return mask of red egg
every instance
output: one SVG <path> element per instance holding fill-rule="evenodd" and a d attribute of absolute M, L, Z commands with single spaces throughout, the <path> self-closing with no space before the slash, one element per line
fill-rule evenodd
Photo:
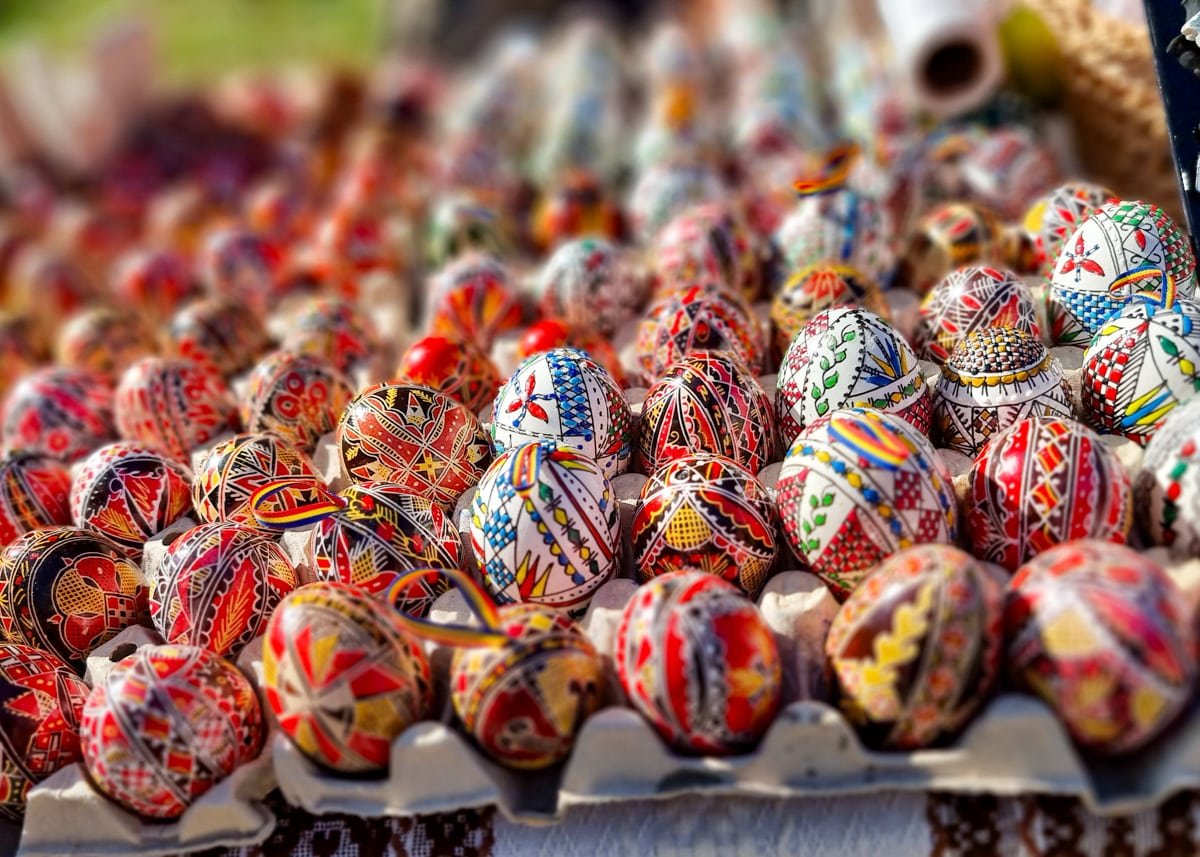
<path fill-rule="evenodd" d="M 122 435 L 127 439 L 158 447 L 178 461 L 186 463 L 191 450 L 210 442 L 236 423 L 236 406 L 232 396 L 220 377 L 210 370 L 194 362 L 150 357 L 136 363 L 123 374 L 116 393 L 116 423 Z"/>
<path fill-rule="evenodd" d="M 379 338 L 369 317 L 359 311 L 347 300 L 331 298 L 318 298 L 309 302 L 296 318 L 284 342 L 284 347 L 295 352 L 314 355 L 328 362 L 341 372 L 348 372 L 355 366 L 370 360 L 379 349 Z"/>
<path fill-rule="evenodd" d="M 208 298 L 189 303 L 174 315 L 169 324 L 168 335 L 170 352 L 206 366 L 226 377 L 234 375 L 249 367 L 268 346 L 269 339 L 261 320 L 236 302 L 227 298 Z"/>
<path fill-rule="evenodd" d="M 40 453 L 69 463 L 81 458 L 94 448 L 115 439 L 112 386 L 103 376 L 82 369 L 46 368 L 27 375 L 11 391 L 4 405 L 3 434 L 5 450 Z"/>
<path fill-rule="evenodd" d="M 648 311 L 638 330 L 637 341 L 638 359 L 646 378 L 652 381 L 662 376 L 671 365 L 698 351 L 730 351 L 755 373 L 761 372 L 765 366 L 766 349 L 762 330 L 750 307 L 739 297 L 731 292 L 701 284 L 688 287 L 670 293 L 654 304 Z"/>
<path fill-rule="evenodd" d="M 503 380 L 492 360 L 472 343 L 435 335 L 418 340 L 405 352 L 395 373 L 397 381 L 429 387 L 442 393 L 466 406 L 475 415 L 490 406 Z"/>
<path fill-rule="evenodd" d="M 297 503 L 315 502 L 314 491 L 324 484 L 309 457 L 284 440 L 270 433 L 236 435 L 218 443 L 198 459 L 192 484 L 192 499 L 195 510 L 202 522 L 226 521 L 257 526 L 251 502 L 257 492 L 268 485 L 284 480 L 305 479 L 310 487 L 272 498 L 263 508 L 277 511 L 289 496 Z"/>
<path fill-rule="evenodd" d="M 430 284 L 431 332 L 437 335 L 448 336 L 473 342 L 489 352 L 497 335 L 518 328 L 521 322 L 522 312 L 507 268 L 488 256 L 470 254 L 453 261 L 434 276 Z"/>
<path fill-rule="evenodd" d="M 13 453 L 0 460 L 0 547 L 7 545 L 24 533 L 35 529 L 71 523 L 69 500 L 72 478 L 62 463 L 54 459 L 32 453 Z"/>

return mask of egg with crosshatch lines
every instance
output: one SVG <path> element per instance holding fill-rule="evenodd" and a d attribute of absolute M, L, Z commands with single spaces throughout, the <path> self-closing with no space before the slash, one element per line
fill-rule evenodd
<path fill-rule="evenodd" d="M 237 422 L 236 403 L 227 386 L 214 371 L 190 360 L 178 360 L 149 357 L 134 363 L 123 375 L 116 391 L 116 424 L 125 439 L 157 447 L 180 462 L 188 462 L 190 450 L 209 443 Z"/>
<path fill-rule="evenodd" d="M 407 384 L 380 384 L 361 392 L 346 408 L 338 425 L 337 440 L 347 473 L 354 482 L 375 481 L 394 482 L 429 497 L 445 507 L 452 507 L 459 497 L 478 482 L 491 460 L 491 445 L 477 418 L 466 407 L 443 394 L 428 388 Z"/>
<path fill-rule="evenodd" d="M 1021 566 L 1012 580 L 1005 612 L 1008 669 L 1017 686 L 1038 696 L 1050 706 L 1079 746 L 1099 756 L 1127 753 L 1140 748 L 1162 733 L 1187 705 L 1193 695 L 1197 674 L 1193 621 L 1183 607 L 1187 599 L 1166 572 L 1150 559 L 1124 546 L 1086 538 L 1056 546 Z"/>
<path fill-rule="evenodd" d="M 315 450 L 321 437 L 333 431 L 344 408 L 355 394 L 349 380 L 321 358 L 281 350 L 268 355 L 255 366 L 250 375 L 247 391 L 241 402 L 241 416 L 246 430 L 252 432 L 272 432 L 309 455 Z"/>
<path fill-rule="evenodd" d="M 1190 298 L 1194 295 L 1196 264 L 1187 236 L 1162 209 L 1152 204 L 1134 201 L 1119 201 L 1102 206 L 1083 220 L 1063 244 L 1056 261 L 1047 297 L 1047 311 L 1051 337 L 1055 343 L 1085 347 L 1096 332 L 1143 285 L 1133 284 L 1118 286 L 1117 281 L 1127 272 L 1147 264 L 1159 268 L 1173 279 L 1180 297 Z"/>
<path fill-rule="evenodd" d="M 3 441 L 6 452 L 31 452 L 43 454 L 69 463 L 81 458 L 96 447 L 115 439 L 112 386 L 103 376 L 87 370 L 68 368 L 38 369 L 20 379 L 8 394 L 3 406 Z"/>
<path fill-rule="evenodd" d="M 71 488 L 71 477 L 66 467 L 55 459 L 32 453 L 11 453 L 0 460 L 0 547 L 6 546 L 22 534 L 31 530 L 49 526 L 69 524 L 71 520 L 69 501 Z"/>
<path fill-rule="evenodd" d="M 665 295 L 648 309 L 638 328 L 636 346 L 639 364 L 646 379 L 652 381 L 662 376 L 673 364 L 694 353 L 708 351 L 729 351 L 755 372 L 762 371 L 767 351 L 761 329 L 749 306 L 734 292 L 703 283 L 680 288 Z"/>
<path fill-rule="evenodd" d="M 461 540 L 451 518 L 438 504 L 401 486 L 379 482 L 366 482 L 349 487 L 339 495 L 344 502 L 342 508 L 317 522 L 313 528 L 308 547 L 316 579 L 349 583 L 377 596 L 388 589 L 398 574 L 421 568 L 459 568 Z M 438 596 L 450 586 L 444 576 L 432 573 L 415 580 L 403 589 L 391 593 L 393 606 L 402 612 L 424 617 Z"/>
<path fill-rule="evenodd" d="M 673 571 L 688 569 L 710 572 L 734 584 L 742 591 L 755 598 L 771 570 L 777 554 L 776 536 L 778 523 L 774 502 L 761 483 L 748 471 L 723 456 L 700 454 L 676 458 L 654 472 L 641 491 L 632 522 L 633 554 L 642 581 Z"/>
<path fill-rule="evenodd" d="M 99 448 L 79 465 L 71 482 L 70 499 L 71 516 L 76 526 L 92 530 L 107 536 L 132 555 L 140 555 L 146 542 L 192 510 L 190 470 L 156 449 L 131 442 L 122 441 Z"/>
<path fill-rule="evenodd" d="M 102 535 L 70 527 L 56 527 L 28 532 L 9 545 L 0 558 L 0 625 L 10 641 L 38 646 L 56 654 L 82 675 L 89 654 L 128 626 L 147 622 L 147 593 L 138 568 L 118 546 Z"/>
<path fill-rule="evenodd" d="M 918 322 L 912 339 L 918 357 L 943 364 L 956 346 L 977 329 L 1004 327 L 1019 329 L 1037 339 L 1041 337 L 1036 308 L 1032 296 L 1022 280 L 1009 271 L 983 265 L 969 265 L 954 270 L 936 284 L 921 303 Z"/>
<path fill-rule="evenodd" d="M 171 543 L 152 583 L 150 611 L 154 625 L 166 642 L 203 647 L 223 656 L 236 658 L 243 648 L 263 633 L 267 622 L 278 603 L 297 586 L 296 573 L 278 543 L 266 532 L 230 522 L 199 524 Z"/>
<path fill-rule="evenodd" d="M 706 572 L 682 571 L 660 576 L 640 586 L 624 609 L 616 634 L 614 657 L 617 673 L 631 704 L 675 750 L 693 754 L 728 755 L 751 750 L 771 724 L 781 703 L 781 665 L 774 636 L 755 605 L 730 583 Z"/>
<path fill-rule="evenodd" d="M 557 348 L 528 358 L 520 365 L 495 398 L 492 421 L 492 439 L 497 452 L 532 441 L 548 441 L 575 449 L 597 462 L 607 477 L 611 478 L 625 471 L 631 458 L 634 426 L 631 408 L 616 381 L 584 352 L 573 348 Z"/>
<path fill-rule="evenodd" d="M 775 458 L 776 446 L 775 422 L 769 396 L 748 368 L 728 352 L 697 352 L 676 363 L 650 387 L 643 403 L 638 439 L 640 461 L 645 472 L 652 473 L 670 460 L 694 453 L 722 454 L 755 474 Z"/>
<path fill-rule="evenodd" d="M 263 647 L 263 693 L 283 732 L 304 755 L 326 768 L 345 773 L 380 771 L 387 768 L 392 741 L 412 724 L 427 717 L 432 703 L 432 677 L 421 643 L 403 628 L 389 605 L 358 588 L 343 583 L 319 582 L 302 587 L 285 598 L 269 620 Z"/>
<path fill-rule="evenodd" d="M 930 544 L 915 546 L 890 556 L 871 572 L 841 607 L 830 628 L 825 648 L 842 692 L 842 709 L 871 744 L 898 749 L 916 749 L 955 736 L 986 700 L 998 676 L 1003 639 L 1002 629 L 1004 588 L 998 577 L 980 562 L 953 545 Z"/>
<path fill-rule="evenodd" d="M 472 343 L 451 337 L 430 335 L 412 344 L 404 354 L 395 373 L 395 381 L 426 386 L 442 393 L 459 402 L 475 414 L 491 406 L 503 380 L 491 358 Z"/>
<path fill-rule="evenodd" d="M 921 543 L 954 543 L 957 534 L 956 501 L 949 475 L 926 436 L 898 416 L 876 410 L 854 408 L 836 411 L 808 427 L 795 441 L 784 459 L 777 486 L 777 500 L 785 534 L 796 556 L 840 598 L 845 598 L 877 563 L 897 551 Z"/>
<path fill-rule="evenodd" d="M 102 793 L 138 815 L 154 819 L 177 819 L 194 801 L 242 765 L 258 757 L 267 730 L 255 688 L 236 666 L 208 651 L 194 646 L 157 645 L 142 647 L 115 665 L 93 688 L 82 710 L 80 733 L 82 753 L 90 780 Z"/>
<path fill-rule="evenodd" d="M 1061 364 L 1040 340 L 1013 328 L 983 328 L 970 333 L 954 350 L 944 365 L 932 393 L 936 434 L 939 445 L 972 457 L 978 454 L 987 442 L 1018 421 L 1030 416 L 1072 418 L 1073 411 Z"/>
<path fill-rule="evenodd" d="M 918 360 L 909 345 L 895 328 L 874 313 L 859 307 L 838 307 L 819 313 L 796 335 L 784 356 L 777 378 L 775 408 L 781 439 L 789 444 L 809 425 L 841 408 L 868 407 L 895 414 L 909 422 L 922 434 L 929 435 L 931 403 Z"/>
<path fill-rule="evenodd" d="M 1132 511 L 1129 478 L 1117 457 L 1090 428 L 1072 420 L 1053 418 L 1025 418 L 991 440 L 980 452 L 968 476 L 970 488 L 965 521 L 972 552 L 980 558 L 1003 566 L 1011 571 L 1036 555 L 1066 541 L 1088 538 L 1124 543 L 1131 527 Z"/>
<path fill-rule="evenodd" d="M 466 731 L 491 758 L 506 766 L 521 769 L 541 769 L 563 760 L 570 752 L 579 728 L 603 702 L 604 674 L 603 661 L 577 623 L 565 613 L 543 605 L 521 604 L 499 608 L 500 625 L 510 638 L 502 647 L 458 648 L 451 665 L 450 687 L 453 706 Z"/>
<path fill-rule="evenodd" d="M 471 506 L 471 544 L 482 571 L 485 586 L 499 604 L 529 601 L 582 614 L 595 591 L 615 573 L 619 560 L 620 519 L 617 501 L 601 468 L 593 460 L 572 449 L 546 442 L 525 444 L 502 452 L 481 480 Z"/>

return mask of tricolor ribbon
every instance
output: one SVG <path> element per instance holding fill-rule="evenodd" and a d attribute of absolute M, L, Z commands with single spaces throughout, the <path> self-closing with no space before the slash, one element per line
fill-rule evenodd
<path fill-rule="evenodd" d="M 1118 294 L 1130 290 L 1134 292 L 1128 300 L 1138 300 L 1148 305 L 1168 310 L 1176 306 L 1177 288 L 1174 278 L 1155 265 L 1143 265 L 1124 273 L 1115 279 L 1109 287 L 1110 293 Z"/>
<path fill-rule="evenodd" d="M 416 636 L 443 645 L 455 647 L 499 647 L 507 644 L 511 639 L 502 626 L 498 609 L 490 597 L 470 576 L 458 569 L 417 569 L 402 574 L 395 579 L 384 593 L 387 602 L 394 605 L 405 589 L 414 582 L 434 572 L 443 576 L 462 594 L 472 612 L 479 620 L 482 627 L 453 624 L 441 624 L 400 611 L 396 612 L 402 625 Z"/>
<path fill-rule="evenodd" d="M 799 196 L 807 196 L 830 192 L 843 186 L 846 182 L 851 168 L 860 153 L 859 145 L 853 143 L 844 143 L 827 152 L 818 168 L 812 175 L 796 180 L 792 186 Z"/>
<path fill-rule="evenodd" d="M 270 529 L 283 530 L 303 528 L 345 508 L 344 499 L 326 489 L 315 478 L 308 476 L 293 476 L 272 481 L 255 492 L 251 497 L 250 506 L 255 519 L 262 526 Z M 318 499 L 312 502 L 292 504 L 285 503 L 276 508 L 268 508 L 267 503 L 285 493 L 295 496 L 301 494 L 315 494 Z"/>

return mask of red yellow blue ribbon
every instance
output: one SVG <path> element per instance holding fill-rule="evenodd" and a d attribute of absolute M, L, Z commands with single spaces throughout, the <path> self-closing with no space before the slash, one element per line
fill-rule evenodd
<path fill-rule="evenodd" d="M 498 609 L 490 597 L 470 576 L 458 569 L 416 569 L 402 574 L 395 579 L 384 593 L 385 600 L 394 606 L 407 587 L 434 572 L 444 577 L 462 594 L 471 610 L 481 623 L 481 627 L 433 622 L 398 610 L 397 614 L 402 625 L 414 635 L 441 645 L 456 647 L 499 647 L 507 644 L 511 639 L 503 628 Z"/>
<path fill-rule="evenodd" d="M 1118 294 L 1130 291 L 1134 292 L 1131 298 L 1154 304 L 1166 310 L 1176 306 L 1177 288 L 1174 278 L 1155 265 L 1143 265 L 1126 272 L 1115 279 L 1109 287 L 1110 293 Z"/>
<path fill-rule="evenodd" d="M 853 143 L 844 143 L 827 152 L 817 170 L 811 175 L 794 181 L 793 187 L 799 196 L 806 196 L 824 193 L 841 188 L 846 182 L 850 171 L 860 153 L 859 145 Z"/>
<path fill-rule="evenodd" d="M 850 448 L 859 456 L 877 467 L 888 470 L 895 470 L 902 466 L 912 451 L 898 435 L 869 414 L 857 415 L 837 412 L 831 417 L 828 429 L 830 435 Z"/>
<path fill-rule="evenodd" d="M 270 529 L 285 530 L 301 528 L 316 522 L 344 508 L 345 502 L 342 498 L 330 492 L 311 476 L 295 476 L 275 480 L 256 491 L 251 497 L 250 506 L 256 521 L 262 526 Z M 315 494 L 319 499 L 310 503 L 284 504 L 277 508 L 268 508 L 267 503 L 285 492 L 296 494 Z"/>

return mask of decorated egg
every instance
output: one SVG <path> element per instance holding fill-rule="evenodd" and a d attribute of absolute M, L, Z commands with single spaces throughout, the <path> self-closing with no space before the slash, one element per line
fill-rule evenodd
<path fill-rule="evenodd" d="M 1034 556 L 1062 542 L 1089 537 L 1124 544 L 1133 520 L 1129 478 L 1113 452 L 1087 427 L 1071 420 L 1028 418 L 1017 423 L 993 439 L 980 452 L 969 474 L 970 491 L 966 516 L 966 529 L 974 555 L 1012 571 Z"/>
<path fill-rule="evenodd" d="M 270 433 L 239 434 L 219 442 L 199 457 L 192 483 L 192 499 L 195 510 L 202 522 L 228 521 L 256 526 L 251 500 L 259 490 L 279 481 L 304 479 L 316 488 L 323 483 L 309 457 L 284 440 Z M 281 494 L 267 502 L 265 508 L 276 508 L 287 502 Z M 306 494 L 301 490 L 296 497 Z"/>
<path fill-rule="evenodd" d="M 572 239 L 591 237 L 616 241 L 624 237 L 626 226 L 619 207 L 606 193 L 602 184 L 595 176 L 585 170 L 573 170 L 567 175 L 541 199 L 533 215 L 532 234 L 538 246 L 544 249 L 552 248 Z"/>
<path fill-rule="evenodd" d="M 1005 613 L 1008 669 L 1016 684 L 1046 701 L 1081 748 L 1101 756 L 1128 753 L 1149 743 L 1169 725 L 1191 700 L 1197 673 L 1193 625 L 1184 610 L 1185 596 L 1160 566 L 1129 548 L 1100 541 L 1082 540 L 1056 546 L 1021 566 L 1012 581 Z"/>
<path fill-rule="evenodd" d="M 0 601 L 0 626 L 9 642 L 26 643 L 54 652 L 82 675 L 89 654 L 128 626 L 146 621 L 147 595 L 138 567 L 113 543 L 101 535 L 69 527 L 54 527 L 25 533 L 5 549 L 0 565 L 0 589 L 5 595 Z"/>
<path fill-rule="evenodd" d="M 1144 446 L 1148 443 L 1172 409 L 1200 393 L 1200 303 L 1176 298 L 1169 291 L 1155 296 L 1138 295 L 1105 322 L 1087 347 L 1083 362 L 1081 388 L 1082 409 L 1089 423 L 1101 432 L 1122 435 Z"/>
<path fill-rule="evenodd" d="M 986 138 L 974 145 L 961 161 L 960 171 L 971 196 L 995 211 L 1007 221 L 1017 220 L 1036 197 L 1052 188 L 1059 179 L 1059 169 L 1053 153 L 1047 145 L 1038 141 L 1028 129 L 1011 127 L 993 130 Z"/>
<path fill-rule="evenodd" d="M 512 251 L 512 239 L 502 216 L 494 209 L 484 205 L 466 195 L 453 195 L 437 200 L 430 213 L 427 246 L 427 257 L 432 268 L 447 265 L 462 256 L 474 252 L 486 253 L 498 257 L 504 257 Z"/>
<path fill-rule="evenodd" d="M 711 169 L 698 163 L 680 162 L 664 162 L 650 166 L 641 172 L 631 194 L 628 205 L 628 211 L 633 229 L 643 243 L 648 243 L 677 215 L 693 205 L 709 202 L 720 202 L 726 193 L 719 178 Z"/>
<path fill-rule="evenodd" d="M 0 547 L 7 545 L 24 533 L 36 529 L 71 523 L 70 504 L 71 476 L 62 463 L 55 459 L 32 453 L 13 453 L 0 458 Z"/>
<path fill-rule="evenodd" d="M 1002 226 L 995 214 L 986 208 L 965 203 L 945 203 L 934 209 L 922 218 L 910 239 L 903 267 L 903 279 L 906 285 L 923 295 L 953 270 L 969 264 L 989 264 L 997 261 L 1001 255 Z"/>
<path fill-rule="evenodd" d="M 1013 327 L 981 328 L 969 334 L 950 354 L 932 391 L 935 426 L 940 445 L 974 458 L 987 442 L 1017 422 L 1029 417 L 1072 419 L 1073 415 L 1070 395 L 1065 383 L 1062 366 L 1039 339 Z"/>
<path fill-rule="evenodd" d="M 529 358 L 522 363 L 496 396 L 492 424 L 492 439 L 497 453 L 533 441 L 546 441 L 575 449 L 598 463 L 606 477 L 612 478 L 629 468 L 634 432 L 632 411 L 619 386 L 609 374 L 583 352 L 573 348 L 558 348 Z"/>
<path fill-rule="evenodd" d="M 433 699 L 430 668 L 420 643 L 400 626 L 393 611 L 382 601 L 359 589 L 342 583 L 318 582 L 300 588 L 285 598 L 269 621 L 263 648 L 263 691 L 282 731 L 305 756 L 325 767 L 345 774 L 386 770 L 393 740 L 405 729 L 428 716 Z"/>
<path fill-rule="evenodd" d="M 242 307 L 262 316 L 277 300 L 283 260 L 280 250 L 253 232 L 239 229 L 221 229 L 210 234 L 205 242 L 198 267 L 200 276 L 214 295 L 234 302 Z"/>
<path fill-rule="evenodd" d="M 870 744 L 892 749 L 919 749 L 956 736 L 988 697 L 998 676 L 1003 636 L 1004 590 L 996 575 L 964 551 L 948 544 L 917 545 L 888 557 L 859 584 L 840 609 L 828 633 L 825 649 L 840 687 L 842 709 Z"/>
<path fill-rule="evenodd" d="M 20 644 L 4 643 L 0 645 L 0 698 L 5 699 L 0 714 L 0 819 L 19 825 L 23 819 L 28 790 L 52 773 L 80 760 L 79 719 L 90 689 L 60 658 L 42 649 Z"/>
<path fill-rule="evenodd" d="M 643 404 L 638 437 L 639 456 L 643 470 L 649 474 L 673 459 L 696 453 L 723 455 L 755 474 L 776 457 L 775 423 L 769 395 L 746 366 L 727 352 L 697 352 L 674 364 L 648 391 Z"/>
<path fill-rule="evenodd" d="M 566 759 L 583 722 L 602 705 L 605 678 L 602 660 L 577 623 L 561 611 L 539 604 L 515 604 L 500 608 L 500 626 L 510 639 L 501 647 L 458 648 L 451 666 L 450 685 L 453 708 L 467 731 L 487 755 L 508 768 L 541 769 Z"/>
<path fill-rule="evenodd" d="M 503 380 L 492 360 L 472 343 L 444 336 L 428 336 L 412 344 L 404 354 L 394 376 L 398 382 L 424 386 L 438 391 L 460 403 L 473 413 L 478 414 L 485 408 L 490 408 Z"/>
<path fill-rule="evenodd" d="M 124 438 L 160 448 L 176 460 L 186 463 L 191 450 L 208 443 L 233 426 L 237 418 L 235 402 L 229 390 L 217 374 L 195 362 L 149 357 L 136 362 L 123 374 L 115 395 L 117 427 Z"/>
<path fill-rule="evenodd" d="M 1152 204 L 1134 201 L 1120 201 L 1104 205 L 1085 218 L 1064 243 L 1056 261 L 1047 298 L 1047 311 L 1051 337 L 1058 344 L 1086 347 L 1090 339 L 1129 298 L 1146 286 L 1144 279 L 1123 276 L 1136 268 L 1152 266 L 1165 272 L 1174 282 L 1178 296 L 1188 298 L 1194 295 L 1196 263 L 1187 237 L 1163 210 Z"/>
<path fill-rule="evenodd" d="M 931 403 L 918 360 L 903 336 L 891 325 L 870 311 L 859 307 L 840 307 L 820 312 L 796 335 L 785 354 L 779 370 L 774 405 L 782 441 L 789 443 L 814 422 L 840 408 L 867 407 L 889 412 L 909 421 L 921 434 L 928 435 L 931 421 Z"/>
<path fill-rule="evenodd" d="M 280 601 L 298 585 L 295 572 L 279 544 L 262 530 L 222 521 L 195 526 L 171 543 L 161 563 L 149 597 L 150 613 L 155 626 L 166 642 L 200 647 L 234 659 L 244 647 L 264 632 L 268 620 Z"/>
<path fill-rule="evenodd" d="M 549 317 L 561 318 L 571 326 L 590 329 L 604 335 L 611 335 L 622 328 L 634 318 L 642 299 L 642 285 L 632 269 L 613 244 L 601 238 L 581 238 L 560 245 L 550 257 L 542 271 L 539 286 L 541 312 Z"/>
<path fill-rule="evenodd" d="M 654 246 L 655 272 L 661 281 L 689 284 L 708 279 L 714 279 L 749 300 L 755 300 L 763 285 L 762 254 L 758 239 L 735 209 L 724 203 L 706 203 L 684 210 L 668 223 L 656 237 Z"/>
<path fill-rule="evenodd" d="M 331 298 L 318 298 L 309 302 L 296 317 L 284 341 L 284 348 L 300 353 L 313 355 L 326 361 L 342 372 L 348 372 L 356 365 L 369 360 L 379 348 L 379 338 L 370 319 L 346 300 Z"/>
<path fill-rule="evenodd" d="M 1134 488 L 1135 505 L 1143 532 L 1153 544 L 1169 547 L 1173 558 L 1200 557 L 1200 426 L 1200 396 L 1173 408 L 1146 446 L 1141 468 L 1135 479 Z"/>
<path fill-rule="evenodd" d="M 664 296 L 649 309 L 638 329 L 636 347 L 639 363 L 647 380 L 652 381 L 662 376 L 671 365 L 695 352 L 712 351 L 730 351 L 755 373 L 761 372 L 765 364 L 766 350 L 762 332 L 752 310 L 740 297 L 726 290 L 702 284 L 679 289 Z"/>
<path fill-rule="evenodd" d="M 206 298 L 186 305 L 175 314 L 169 323 L 168 336 L 171 351 L 176 355 L 204 365 L 227 377 L 238 373 L 251 366 L 268 346 L 269 339 L 262 322 L 256 315 L 230 299 L 218 298 Z"/>
<path fill-rule="evenodd" d="M 123 441 L 104 446 L 94 452 L 79 465 L 70 484 L 70 516 L 76 526 L 97 532 L 107 537 L 131 555 L 139 556 L 146 542 L 192 510 L 191 472 L 176 461 L 149 447 Z"/>
<path fill-rule="evenodd" d="M 1046 278 L 1051 276 L 1065 240 L 1071 235 L 1082 221 L 1098 208 L 1115 199 L 1116 195 L 1105 187 L 1087 182 L 1076 181 L 1058 186 L 1041 197 L 1027 210 L 1023 223 L 1023 229 L 1033 242 L 1034 262 L 1040 275 Z"/>
<path fill-rule="evenodd" d="M 893 553 L 917 544 L 953 544 L 957 533 L 957 507 L 950 476 L 926 436 L 897 415 L 867 408 L 837 410 L 808 427 L 794 442 L 784 460 L 777 485 L 777 504 L 787 540 L 795 553 L 841 599 L 850 594 L 873 567 Z"/>
<path fill-rule="evenodd" d="M 571 328 L 560 320 L 547 318 L 536 322 L 528 327 L 517 344 L 517 357 L 522 360 L 558 348 L 569 347 L 583 351 L 596 363 L 605 369 L 621 388 L 628 386 L 628 379 L 617 352 L 608 338 L 586 328 Z"/>
<path fill-rule="evenodd" d="M 754 598 L 771 572 L 777 553 L 778 522 L 774 502 L 762 484 L 749 471 L 721 455 L 697 454 L 674 459 L 655 471 L 643 487 L 632 520 L 633 555 L 642 581 L 675 571 L 691 569 L 708 572 L 727 580 Z"/>
<path fill-rule="evenodd" d="M 261 360 L 250 374 L 247 391 L 241 403 L 240 414 L 246 430 L 253 432 L 270 432 L 291 443 L 299 450 L 311 454 L 316 448 L 321 437 L 334 431 L 339 417 L 354 394 L 350 381 L 320 357 L 277 350 Z"/>
<path fill-rule="evenodd" d="M 490 443 L 477 418 L 467 408 L 444 395 L 428 388 L 411 385 L 377 385 L 362 392 L 348 405 L 339 421 L 337 439 L 347 473 L 354 482 L 385 481 L 400 484 L 446 507 L 452 507 L 460 496 L 477 483 L 491 460 Z"/>
<path fill-rule="evenodd" d="M 496 335 L 519 328 L 522 317 L 522 311 L 509 273 L 501 263 L 489 257 L 472 254 L 458 258 L 433 276 L 430 286 L 430 330 L 434 334 L 473 342 L 486 351 L 490 351 Z"/>
<path fill-rule="evenodd" d="M 208 651 L 194 646 L 159 645 L 142 647 L 115 665 L 93 688 L 83 707 L 80 726 L 81 752 L 91 781 L 106 796 L 141 816 L 157 819 L 178 818 L 192 803 L 240 766 L 258 757 L 267 731 L 255 688 L 234 665 Z"/>
<path fill-rule="evenodd" d="M 954 349 L 971 332 L 979 329 L 1003 327 L 1019 329 L 1038 339 L 1041 335 L 1033 297 L 1021 279 L 1009 271 L 980 265 L 969 265 L 954 270 L 935 285 L 922 301 L 913 341 L 918 358 L 943 364 Z"/>
<path fill-rule="evenodd" d="M 72 318 L 61 330 L 56 345 L 56 355 L 59 364 L 99 373 L 109 377 L 116 377 L 132 362 L 157 350 L 152 336 L 135 313 L 104 307 L 99 307 L 83 311 Z"/>
<path fill-rule="evenodd" d="M 45 368 L 26 375 L 10 391 L 3 408 L 3 439 L 6 452 L 21 451 L 43 454 L 69 463 L 81 458 L 97 446 L 115 439 L 113 420 L 113 388 L 103 376 L 86 370 L 70 368 Z"/>
<path fill-rule="evenodd" d="M 844 306 L 860 306 L 885 319 L 889 318 L 888 306 L 876 284 L 856 269 L 841 265 L 817 264 L 798 270 L 787 279 L 777 293 L 771 307 L 771 318 L 775 349 L 778 355 L 784 354 L 795 336 L 816 315 L 824 310 Z"/>
<path fill-rule="evenodd" d="M 398 574 L 419 568 L 452 569 L 460 567 L 460 536 L 450 516 L 437 504 L 402 487 L 382 482 L 368 482 L 352 486 L 340 494 L 344 507 L 314 524 L 308 548 L 316 579 L 351 584 L 373 595 L 378 595 L 388 589 Z M 392 590 L 393 605 L 402 612 L 424 617 L 436 598 L 448 589 L 445 577 L 432 572 L 399 591 Z"/>
<path fill-rule="evenodd" d="M 784 219 L 774 235 L 774 240 L 787 267 L 793 270 L 815 265 L 843 265 L 855 268 L 878 283 L 890 283 L 896 260 L 892 245 L 892 228 L 887 213 L 875 198 L 855 188 L 844 185 L 801 194 L 792 210 Z"/>
<path fill-rule="evenodd" d="M 51 334 L 63 319 L 100 297 L 96 283 L 79 265 L 62 251 L 43 245 L 30 244 L 22 248 L 6 277 L 6 308 L 25 317 L 35 342 L 40 345 L 49 344 Z"/>
<path fill-rule="evenodd" d="M 502 451 L 484 476 L 471 505 L 471 545 L 483 572 L 485 585 L 499 604 L 531 602 L 582 614 L 594 592 L 615 573 L 619 560 L 619 506 L 601 468 L 591 459 L 570 448 L 547 443 L 529 443 Z"/>
<path fill-rule="evenodd" d="M 200 296 L 200 289 L 190 266 L 184 257 L 169 250 L 136 250 L 117 261 L 112 281 L 113 297 L 123 306 L 137 307 L 157 318 L 168 318 L 183 302 Z"/>
<path fill-rule="evenodd" d="M 781 703 L 781 664 L 774 636 L 754 604 L 729 583 L 712 574 L 694 571 L 673 573 L 657 577 L 638 588 L 624 610 L 617 630 L 614 659 L 618 676 L 631 704 L 672 748 L 680 752 L 711 755 L 728 755 L 748 751 L 757 743 L 772 722 Z"/>

